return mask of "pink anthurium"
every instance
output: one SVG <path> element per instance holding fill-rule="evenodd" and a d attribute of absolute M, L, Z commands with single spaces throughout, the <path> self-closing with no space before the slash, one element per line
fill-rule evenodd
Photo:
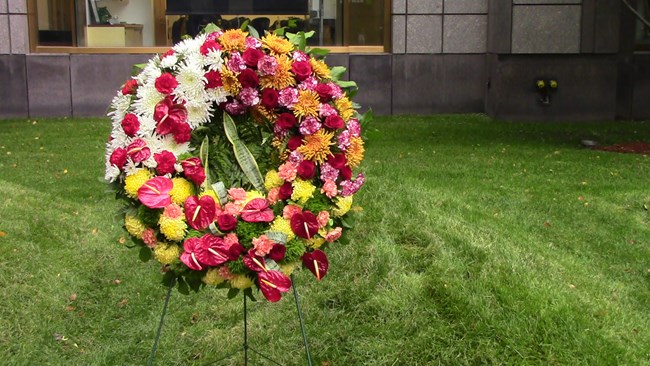
<path fill-rule="evenodd" d="M 171 179 L 159 176 L 146 181 L 138 190 L 138 199 L 146 206 L 150 208 L 163 208 L 172 203 L 169 193 L 173 187 L 173 183 Z"/>
<path fill-rule="evenodd" d="M 288 292 L 291 285 L 291 279 L 279 271 L 263 271 L 258 273 L 258 283 L 259 287 L 266 299 L 272 302 L 280 301 L 282 292 Z"/>
<path fill-rule="evenodd" d="M 316 251 L 305 253 L 302 257 L 303 265 L 309 269 L 316 277 L 320 281 L 327 273 L 329 263 L 326 255 L 323 251 L 319 250 L 314 250 Z"/>
<path fill-rule="evenodd" d="M 183 124 L 187 119 L 187 109 L 181 104 L 175 104 L 170 96 L 168 96 L 156 105 L 154 111 L 154 119 L 157 123 L 156 132 L 161 135 L 171 133 L 177 129 L 179 125 Z"/>
<path fill-rule="evenodd" d="M 198 259 L 196 253 L 197 249 L 201 244 L 202 239 L 198 238 L 188 238 L 184 243 L 184 252 L 181 254 L 180 259 L 186 266 L 193 270 L 199 271 L 203 269 L 203 268 Z"/>
<path fill-rule="evenodd" d="M 269 203 L 267 199 L 261 198 L 255 198 L 246 204 L 244 208 L 241 213 L 241 217 L 243 221 L 250 222 L 270 222 L 274 220 L 274 215 L 273 211 L 269 207 Z"/>
<path fill-rule="evenodd" d="M 196 253 L 196 257 L 201 264 L 208 266 L 217 266 L 226 262 L 229 260 L 229 249 L 223 239 L 214 235 L 206 234 L 201 239 L 200 245 L 196 247 L 195 251 Z"/>
<path fill-rule="evenodd" d="M 214 220 L 216 213 L 216 205 L 212 197 L 207 195 L 200 198 L 200 199 L 195 196 L 188 197 L 184 203 L 185 213 L 188 224 L 196 230 L 202 230 L 208 227 Z"/>
<path fill-rule="evenodd" d="M 317 233 L 319 228 L 319 224 L 316 215 L 309 211 L 302 211 L 293 215 L 290 220 L 290 225 L 293 232 L 298 236 L 302 238 L 309 239 Z"/>

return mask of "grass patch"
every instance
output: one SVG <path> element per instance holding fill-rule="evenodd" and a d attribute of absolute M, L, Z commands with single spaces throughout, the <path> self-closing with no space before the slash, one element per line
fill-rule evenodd
<path fill-rule="evenodd" d="M 370 127 L 365 166 L 368 179 L 356 202 L 361 208 L 350 244 L 330 249 L 330 273 L 320 284 L 305 270 L 296 275 L 312 351 L 317 365 L 411 365 L 442 364 L 583 365 L 648 364 L 650 349 L 650 212 L 650 156 L 598 152 L 579 147 L 581 139 L 593 139 L 605 144 L 649 139 L 650 122 L 635 122 L 522 124 L 496 121 L 480 115 L 378 118 Z M 119 207 L 102 183 L 104 144 L 110 126 L 106 120 L 0 120 L 0 288 L 0 358 L 5 365 L 45 364 L 52 365 L 141 365 L 147 362 L 165 294 L 154 263 L 140 264 L 136 253 L 119 242 L 125 234 L 114 214 Z M 173 295 L 155 364 L 202 365 L 241 348 L 242 330 L 241 298 L 228 302 L 223 291 L 208 289 L 195 296 Z M 293 301 L 288 297 L 276 304 L 256 303 L 249 309 L 250 345 L 286 365 L 305 363 Z M 242 365 L 241 356 L 221 364 Z"/>

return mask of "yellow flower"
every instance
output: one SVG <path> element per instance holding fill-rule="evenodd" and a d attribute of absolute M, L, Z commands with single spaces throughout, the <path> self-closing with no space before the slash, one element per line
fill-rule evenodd
<path fill-rule="evenodd" d="M 172 201 L 177 204 L 182 206 L 185 200 L 190 196 L 194 195 L 195 191 L 193 183 L 186 179 L 181 177 L 177 177 L 172 179 L 173 187 L 169 194 L 170 194 Z"/>
<path fill-rule="evenodd" d="M 176 261 L 179 257 L 181 253 L 179 246 L 174 244 L 164 243 L 159 243 L 154 249 L 154 256 L 160 263 L 165 264 L 170 264 Z"/>
<path fill-rule="evenodd" d="M 305 142 L 296 150 L 301 153 L 302 153 L 305 158 L 319 164 L 324 163 L 331 153 L 330 146 L 333 145 L 332 139 L 334 135 L 334 132 L 326 132 L 323 128 L 314 134 L 305 136 L 303 140 Z"/>
<path fill-rule="evenodd" d="M 217 285 L 225 281 L 225 279 L 219 275 L 219 269 L 217 268 L 210 268 L 203 277 L 202 280 L 205 283 L 209 285 Z"/>
<path fill-rule="evenodd" d="M 284 182 L 285 181 L 281 178 L 276 170 L 269 170 L 266 175 L 264 185 L 267 190 L 267 191 L 281 186 Z"/>
<path fill-rule="evenodd" d="M 213 198 L 214 202 L 218 205 L 219 205 L 220 201 L 215 191 L 211 189 L 207 189 L 205 190 L 199 194 L 199 198 L 203 197 L 204 196 L 209 196 Z"/>
<path fill-rule="evenodd" d="M 334 200 L 336 200 L 336 207 L 332 211 L 333 216 L 338 217 L 345 215 L 350 209 L 352 205 L 353 201 L 353 196 L 348 196 L 346 197 L 338 197 Z"/>
<path fill-rule="evenodd" d="M 330 70 L 326 63 L 324 61 L 313 58 L 309 58 L 311 59 L 309 61 L 312 68 L 312 72 L 315 74 L 318 79 L 322 80 L 331 78 Z"/>
<path fill-rule="evenodd" d="M 319 248 L 325 243 L 325 239 L 321 237 L 313 237 L 313 238 L 306 240 L 306 246 L 310 247 L 314 249 L 318 249 Z"/>
<path fill-rule="evenodd" d="M 133 174 L 127 176 L 125 180 L 125 190 L 128 196 L 132 198 L 137 198 L 137 193 L 140 187 L 150 179 L 152 178 L 152 173 L 147 169 L 139 169 Z"/>
<path fill-rule="evenodd" d="M 319 96 L 315 91 L 311 90 L 300 90 L 298 96 L 298 101 L 294 107 L 294 113 L 296 117 L 300 118 L 309 117 L 317 117 L 319 113 Z"/>
<path fill-rule="evenodd" d="M 281 272 L 287 276 L 291 276 L 291 275 L 296 268 L 300 266 L 301 262 L 291 262 L 293 263 L 279 264 L 280 270 Z"/>
<path fill-rule="evenodd" d="M 246 194 L 246 199 L 244 203 L 245 204 L 256 198 L 264 198 L 265 200 L 266 196 L 264 194 L 258 191 L 247 191 Z"/>
<path fill-rule="evenodd" d="M 350 140 L 350 145 L 346 152 L 345 151 L 345 156 L 347 160 L 348 165 L 352 168 L 358 167 L 363 159 L 365 150 L 363 140 L 359 137 L 352 137 Z"/>
<path fill-rule="evenodd" d="M 287 241 L 293 240 L 296 237 L 291 228 L 289 220 L 286 219 L 281 216 L 277 216 L 272 223 L 269 231 L 283 233 L 287 235 Z"/>
<path fill-rule="evenodd" d="M 225 66 L 220 70 L 222 83 L 224 88 L 229 94 L 234 95 L 238 95 L 242 88 L 242 86 L 238 79 L 236 74 L 225 67 Z"/>
<path fill-rule="evenodd" d="M 246 276 L 244 275 L 234 275 L 234 278 L 230 280 L 231 284 L 231 287 L 244 290 L 242 289 L 250 288 L 253 284 L 252 280 Z"/>
<path fill-rule="evenodd" d="M 248 33 L 245 32 L 240 29 L 230 29 L 225 31 L 221 37 L 219 37 L 219 41 L 225 51 L 238 51 L 243 52 L 246 48 L 246 37 Z"/>
<path fill-rule="evenodd" d="M 291 61 L 288 57 L 283 55 L 284 56 L 276 57 L 277 61 L 277 69 L 273 75 L 265 75 L 260 78 L 260 85 L 264 88 L 271 88 L 279 90 L 283 89 L 287 87 L 295 85 L 295 79 L 291 71 Z M 223 81 L 223 75 L 222 78 Z"/>
<path fill-rule="evenodd" d="M 334 100 L 335 107 L 339 112 L 340 116 L 344 121 L 348 121 L 354 114 L 356 112 L 352 108 L 352 103 L 346 96 L 342 96 L 342 97 Z"/>
<path fill-rule="evenodd" d="M 125 227 L 128 233 L 134 237 L 141 238 L 143 231 L 147 228 L 144 224 L 137 216 L 129 214 L 125 214 Z"/>
<path fill-rule="evenodd" d="M 168 240 L 175 241 L 181 241 L 185 236 L 188 227 L 186 223 L 183 218 L 175 219 L 171 219 L 161 215 L 159 222 L 160 231 Z"/>
<path fill-rule="evenodd" d="M 273 33 L 269 33 L 261 39 L 264 48 L 269 49 L 272 54 L 280 55 L 281 54 L 286 54 L 292 51 L 294 47 L 292 43 L 285 39 L 278 36 Z"/>
<path fill-rule="evenodd" d="M 313 194 L 316 188 L 311 182 L 300 179 L 297 179 L 292 182 L 293 192 L 291 196 L 291 199 L 303 205 L 311 198 L 313 197 Z"/>

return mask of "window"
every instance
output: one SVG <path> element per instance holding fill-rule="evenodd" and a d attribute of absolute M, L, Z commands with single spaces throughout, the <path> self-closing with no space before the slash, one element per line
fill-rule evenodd
<path fill-rule="evenodd" d="M 32 28 L 37 34 L 35 38 L 36 45 L 50 50 L 55 47 L 100 48 L 124 48 L 127 53 L 130 47 L 138 47 L 144 52 L 150 51 L 141 48 L 158 47 L 169 47 L 187 35 L 194 36 L 208 23 L 215 23 L 223 29 L 239 28 L 246 22 L 261 34 L 284 26 L 288 32 L 313 31 L 314 35 L 309 41 L 311 46 L 335 47 L 340 46 L 361 47 L 382 51 L 388 49 L 390 9 L 390 0 L 76 0 L 31 0 L 31 6 L 36 7 Z"/>

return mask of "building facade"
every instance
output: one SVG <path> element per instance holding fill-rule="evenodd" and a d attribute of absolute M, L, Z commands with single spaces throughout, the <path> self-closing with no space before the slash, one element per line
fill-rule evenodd
<path fill-rule="evenodd" d="M 328 64 L 348 67 L 347 77 L 361 86 L 356 101 L 380 114 L 485 113 L 496 118 L 518 120 L 598 120 L 650 118 L 650 28 L 643 20 L 650 12 L 648 0 L 357 0 L 333 1 L 331 10 L 327 0 L 310 0 L 301 11 L 305 14 L 297 19 L 316 26 L 318 43 L 333 50 L 327 57 Z M 170 1 L 146 0 L 0 0 L 0 118 L 24 118 L 44 116 L 102 116 L 115 92 L 131 74 L 131 65 L 145 61 L 168 47 L 172 24 L 183 17 L 181 10 L 174 12 Z M 123 45 L 92 45 L 107 39 L 103 32 L 98 38 L 89 31 L 100 18 L 92 11 L 97 4 L 122 18 L 146 12 L 129 10 L 145 6 L 148 19 L 136 20 L 146 25 L 129 24 L 120 28 L 120 36 L 126 28 L 144 29 L 134 40 L 122 39 Z M 253 0 L 244 0 L 251 8 L 225 9 L 222 22 L 233 21 L 238 13 L 252 13 L 259 5 Z M 71 18 L 67 32 L 60 33 L 53 24 Z M 62 4 L 67 4 L 71 12 L 55 16 Z M 159 27 L 157 16 L 167 21 Z"/>

